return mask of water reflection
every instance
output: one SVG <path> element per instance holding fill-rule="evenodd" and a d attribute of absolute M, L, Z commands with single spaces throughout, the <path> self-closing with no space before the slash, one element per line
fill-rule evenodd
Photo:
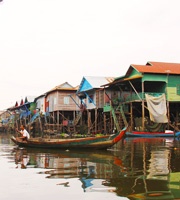
<path fill-rule="evenodd" d="M 172 138 L 149 138 L 145 139 L 141 138 L 127 138 L 117 146 L 115 150 L 110 152 L 106 151 L 64 151 L 54 150 L 32 149 L 26 149 L 14 148 L 11 154 L 14 156 L 14 162 L 16 163 L 16 167 L 25 169 L 32 168 L 37 168 L 46 169 L 39 172 L 41 174 L 45 174 L 47 179 L 55 179 L 60 181 L 56 184 L 60 187 L 71 187 L 69 180 L 76 177 L 81 182 L 81 186 L 84 192 L 112 192 L 119 196 L 123 196 L 129 199 L 180 199 L 180 168 L 179 164 L 180 158 L 180 143 Z"/>
<path fill-rule="evenodd" d="M 16 149 L 16 148 L 13 150 L 15 159 L 15 164 L 17 165 L 16 168 L 22 167 L 20 168 L 25 169 L 27 166 L 30 160 L 30 156 L 27 154 L 25 149 Z"/>
<path fill-rule="evenodd" d="M 110 187 L 109 184 L 110 183 L 107 179 L 113 179 L 113 171 L 115 167 L 120 167 L 120 168 L 124 167 L 121 160 L 116 156 L 109 152 L 99 152 L 101 151 L 90 153 L 92 152 L 81 153 L 83 152 L 72 152 L 56 151 L 33 149 L 28 149 L 14 148 L 13 152 L 15 159 L 15 163 L 17 164 L 17 168 L 20 164 L 22 169 L 26 162 L 26 167 L 31 167 L 31 165 L 37 168 L 41 168 L 48 169 L 47 171 L 39 172 L 42 174 L 47 174 L 46 178 L 55 179 L 67 179 L 74 178 L 78 177 L 82 184 L 82 189 L 83 187 L 84 192 L 96 191 L 111 192 L 115 192 L 117 187 Z M 69 187 L 68 182 L 62 182 L 57 185 L 64 185 L 65 187 Z"/>
<path fill-rule="evenodd" d="M 126 142 L 130 144 L 125 147 L 131 145 L 131 151 L 134 153 L 131 153 L 131 160 L 132 172 L 136 168 L 141 169 L 141 175 L 137 176 L 134 180 L 134 184 L 131 188 L 133 193 L 134 194 L 126 195 L 132 199 L 172 199 L 180 198 L 180 192 L 179 188 L 176 192 L 171 190 L 172 179 L 169 178 L 174 173 L 172 169 L 176 167 L 171 164 L 173 161 L 175 166 L 179 163 L 174 162 L 175 157 L 172 156 L 174 151 L 179 155 L 179 141 L 178 143 L 172 138 L 128 138 Z M 175 198 L 175 193 L 179 193 L 177 198 Z M 142 162 L 140 167 L 137 162 Z M 179 187 L 180 185 L 178 182 L 177 186 Z M 180 175 L 178 179 L 180 182 Z M 140 184 L 143 187 L 139 187 Z M 136 156 L 136 158 L 133 157 Z"/>

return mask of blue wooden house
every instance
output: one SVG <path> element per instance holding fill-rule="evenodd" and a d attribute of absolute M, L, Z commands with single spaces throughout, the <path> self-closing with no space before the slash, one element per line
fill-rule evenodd
<path fill-rule="evenodd" d="M 113 77 L 106 77 L 90 76 L 86 76 L 82 78 L 79 88 L 76 93 L 79 98 L 81 107 L 81 111 L 83 111 L 83 115 L 82 119 L 83 119 L 88 128 L 88 133 L 92 132 L 97 133 L 98 131 L 102 131 L 104 128 L 104 121 L 105 119 L 102 113 L 103 113 L 103 108 L 109 100 L 113 95 L 118 97 L 119 93 L 112 92 L 111 90 L 102 88 L 101 86 L 105 84 L 111 83 L 114 79 Z"/>

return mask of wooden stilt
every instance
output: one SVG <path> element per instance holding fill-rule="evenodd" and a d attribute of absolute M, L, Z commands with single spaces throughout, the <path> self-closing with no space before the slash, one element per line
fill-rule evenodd
<path fill-rule="evenodd" d="M 97 108 L 95 108 L 95 133 L 97 133 Z"/>
<path fill-rule="evenodd" d="M 53 131 L 55 128 L 55 112 L 53 112 Z"/>
<path fill-rule="evenodd" d="M 170 128 L 170 112 L 169 101 L 167 101 L 167 109 L 168 123 L 168 131 Z"/>
<path fill-rule="evenodd" d="M 177 102 L 176 104 L 176 119 L 175 120 L 177 125 L 179 122 L 179 108 Z"/>
<path fill-rule="evenodd" d="M 57 112 L 57 129 L 59 132 L 59 109 Z"/>
<path fill-rule="evenodd" d="M 106 120 L 106 113 L 104 111 L 103 115 L 104 119 L 104 133 L 107 133 L 107 128 L 106 125 L 107 127 Z"/>
<path fill-rule="evenodd" d="M 110 125 L 111 123 L 111 128 L 110 132 L 112 133 L 113 131 L 114 125 L 113 121 L 112 112 L 110 112 L 110 123 L 111 121 Z"/>
<path fill-rule="evenodd" d="M 76 117 L 76 111 L 73 111 L 73 121 L 75 121 Z M 75 135 L 76 131 L 76 125 L 74 123 L 73 126 L 74 131 L 73 131 Z"/>
<path fill-rule="evenodd" d="M 42 137 L 43 135 L 43 127 L 42 126 L 41 117 L 39 115 L 39 124 L 41 135 Z"/>
<path fill-rule="evenodd" d="M 145 128 L 145 123 L 144 118 L 145 120 L 145 115 L 144 102 L 144 82 L 142 82 L 142 127 L 143 131 L 142 129 L 143 132 Z"/>
<path fill-rule="evenodd" d="M 50 117 L 49 115 L 48 118 L 49 120 L 46 121 L 49 121 L 48 125 L 49 123 L 50 125 Z M 48 128 L 50 131 L 50 126 L 49 124 Z"/>
<path fill-rule="evenodd" d="M 91 129 L 90 125 L 91 117 L 91 113 L 88 109 L 87 112 L 88 117 L 87 115 L 88 118 L 87 121 L 88 119 L 88 134 L 90 134 L 90 127 Z"/>
<path fill-rule="evenodd" d="M 130 109 L 131 117 L 131 125 L 130 130 L 132 133 L 133 128 L 134 130 L 133 117 L 133 103 L 131 101 L 130 105 Z"/>
<path fill-rule="evenodd" d="M 59 109 L 57 112 L 57 123 L 59 126 Z"/>
<path fill-rule="evenodd" d="M 63 115 L 64 117 L 64 113 L 63 110 L 61 114 L 62 118 L 62 125 L 63 123 L 63 119 L 64 121 Z M 62 131 L 64 134 L 65 129 L 63 125 L 62 127 Z"/>

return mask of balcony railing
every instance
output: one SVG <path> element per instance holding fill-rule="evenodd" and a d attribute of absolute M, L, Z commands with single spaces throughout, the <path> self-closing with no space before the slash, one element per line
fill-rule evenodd
<path fill-rule="evenodd" d="M 163 94 L 165 93 L 154 93 L 146 92 L 144 93 L 138 93 L 138 95 L 135 93 L 134 93 L 131 95 L 125 96 L 123 102 L 126 102 L 138 100 L 145 99 L 145 94 L 146 94 L 150 95 L 154 97 L 158 97 L 162 95 Z"/>
<path fill-rule="evenodd" d="M 144 93 L 138 93 L 138 95 L 135 93 L 134 93 L 131 95 L 127 95 L 121 98 L 119 102 L 120 103 L 135 101 L 139 101 L 138 100 L 140 101 L 141 99 L 145 99 L 145 94 L 146 94 L 150 95 L 154 97 L 158 97 L 162 95 L 163 94 L 165 93 L 154 93 L 146 92 Z M 109 104 L 107 103 L 103 108 L 104 112 L 109 112 L 111 109 L 110 102 Z M 119 105 L 113 105 L 113 107 L 115 110 L 118 106 Z"/>

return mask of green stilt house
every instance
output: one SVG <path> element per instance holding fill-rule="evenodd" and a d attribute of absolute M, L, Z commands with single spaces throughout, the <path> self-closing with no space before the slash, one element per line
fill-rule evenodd
<path fill-rule="evenodd" d="M 116 78 L 113 82 L 104 86 L 105 88 L 109 87 L 113 90 L 115 89 L 119 89 L 120 95 L 119 105 L 112 108 L 115 110 L 116 116 L 119 115 L 122 121 L 129 125 L 129 130 L 131 131 L 156 132 L 163 132 L 166 130 L 179 131 L 180 125 L 180 118 L 179 114 L 180 110 L 180 64 L 176 63 L 150 62 L 145 65 L 136 65 L 132 64 L 129 68 L 124 76 Z M 161 122 L 152 121 L 152 113 L 147 103 L 147 97 L 158 99 L 164 96 L 165 101 L 164 106 L 160 108 L 165 114 L 168 119 Z M 104 108 L 104 112 L 112 112 L 111 106 L 110 104 L 108 110 L 107 105 Z M 156 113 L 156 105 L 152 108 Z M 159 116 L 156 118 L 160 118 Z"/>

